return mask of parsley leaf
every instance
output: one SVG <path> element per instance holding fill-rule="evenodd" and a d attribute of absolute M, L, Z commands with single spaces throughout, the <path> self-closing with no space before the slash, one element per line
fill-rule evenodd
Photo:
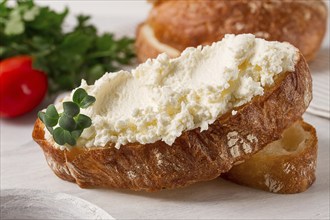
<path fill-rule="evenodd" d="M 77 15 L 77 24 L 69 31 L 63 31 L 64 22 L 69 12 L 67 8 L 61 12 L 56 12 L 48 7 L 36 5 L 33 0 L 28 0 L 24 1 L 17 1 L 16 6 L 9 6 L 6 1 L 0 2 L 0 60 L 17 55 L 29 55 L 33 57 L 33 67 L 44 72 L 48 75 L 49 93 L 50 95 L 63 90 L 71 90 L 79 85 L 82 79 L 86 79 L 89 84 L 92 84 L 106 72 L 112 72 L 120 69 L 123 65 L 127 65 L 133 62 L 135 57 L 134 48 L 134 39 L 125 37 L 116 39 L 113 34 L 109 33 L 98 34 L 95 26 L 89 23 L 90 17 L 85 15 Z"/>

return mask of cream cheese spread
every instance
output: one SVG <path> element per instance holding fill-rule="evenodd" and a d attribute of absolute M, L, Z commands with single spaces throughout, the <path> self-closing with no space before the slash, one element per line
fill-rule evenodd
<path fill-rule="evenodd" d="M 170 145 L 185 131 L 200 128 L 202 132 L 220 116 L 235 107 L 240 106 L 250 101 L 254 96 L 263 95 L 264 87 L 273 83 L 276 75 L 289 71 L 293 71 L 298 58 L 298 50 L 288 43 L 270 42 L 257 38 L 249 33 L 240 35 L 226 35 L 224 39 L 209 46 L 200 46 L 196 48 L 188 48 L 177 58 L 171 59 L 165 54 L 161 54 L 155 59 L 150 59 L 131 71 L 121 71 L 113 73 L 107 73 L 97 80 L 94 85 L 88 85 L 83 80 L 80 87 L 86 90 L 88 94 L 96 97 L 96 102 L 90 107 L 81 111 L 92 119 L 92 126 L 84 130 L 77 143 L 78 146 L 95 147 L 102 147 L 114 142 L 116 149 L 125 144 L 138 142 L 142 144 L 153 143 L 160 140 Z M 46 139 L 52 142 L 52 137 L 46 129 Z M 62 102 L 55 106 L 61 112 L 62 110 Z M 71 100 L 73 92 L 62 101 Z"/>

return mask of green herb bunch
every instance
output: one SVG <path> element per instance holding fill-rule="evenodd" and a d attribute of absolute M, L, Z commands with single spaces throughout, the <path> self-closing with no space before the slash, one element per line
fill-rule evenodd
<path fill-rule="evenodd" d="M 88 107 L 94 103 L 96 99 L 92 96 L 89 96 L 85 90 L 80 88 L 74 92 L 73 97 L 73 101 L 63 102 L 63 113 L 58 113 L 54 105 L 52 104 L 47 107 L 46 112 L 39 112 L 38 115 L 39 119 L 43 122 L 48 130 L 53 136 L 55 142 L 60 145 L 68 144 L 72 146 L 76 145 L 76 141 L 80 136 L 84 129 L 90 127 L 92 123 L 91 119 L 87 116 L 83 114 L 80 114 L 80 108 L 84 109 Z"/>
<path fill-rule="evenodd" d="M 0 2 L 0 60 L 17 55 L 29 55 L 33 57 L 33 67 L 44 72 L 48 75 L 49 87 L 49 93 L 52 94 L 62 90 L 70 90 L 76 87 L 80 84 L 81 79 L 86 79 L 89 84 L 92 84 L 106 72 L 110 72 L 118 70 L 122 66 L 132 63 L 135 56 L 133 47 L 134 43 L 133 39 L 125 37 L 116 40 L 113 35 L 108 33 L 98 35 L 96 27 L 89 23 L 90 16 L 77 15 L 77 23 L 70 32 L 63 32 L 63 24 L 65 19 L 69 12 L 68 8 L 61 12 L 56 12 L 47 7 L 37 5 L 31 0 L 18 0 L 15 6 L 9 7 L 6 0 Z"/>

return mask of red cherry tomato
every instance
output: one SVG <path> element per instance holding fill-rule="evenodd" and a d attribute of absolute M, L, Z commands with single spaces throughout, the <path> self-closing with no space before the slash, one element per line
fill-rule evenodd
<path fill-rule="evenodd" d="M 0 117 L 5 117 L 9 118 L 21 115 L 30 111 L 38 105 L 43 99 L 47 92 L 48 85 L 47 82 L 47 76 L 43 72 L 36 70 L 32 68 L 32 58 L 28 56 L 16 56 L 1 61 L 0 64 Z"/>

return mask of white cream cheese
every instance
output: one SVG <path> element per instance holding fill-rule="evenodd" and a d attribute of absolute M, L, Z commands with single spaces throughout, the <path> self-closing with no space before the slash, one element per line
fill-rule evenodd
<path fill-rule="evenodd" d="M 81 111 L 92 119 L 92 126 L 84 130 L 76 145 L 87 147 L 104 146 L 111 141 L 117 148 L 128 143 L 138 142 L 142 144 L 151 143 L 161 140 L 170 145 L 185 131 L 200 127 L 201 130 L 206 130 L 219 116 L 236 107 L 248 102 L 255 96 L 263 94 L 264 86 L 272 84 L 276 75 L 289 71 L 293 71 L 298 58 L 298 50 L 288 43 L 270 42 L 257 38 L 249 33 L 241 35 L 226 35 L 224 39 L 209 46 L 194 48 L 188 48 L 177 58 L 170 60 L 166 54 L 161 54 L 155 59 L 150 59 L 130 72 L 122 71 L 111 73 L 107 73 L 93 84 L 88 86 L 84 80 L 80 87 L 85 89 L 88 93 L 96 98 L 96 102 L 90 107 Z M 46 129 L 46 139 L 53 141 L 51 136 Z M 62 109 L 62 102 L 55 106 L 61 113 Z M 73 92 L 62 101 L 71 100 Z"/>

